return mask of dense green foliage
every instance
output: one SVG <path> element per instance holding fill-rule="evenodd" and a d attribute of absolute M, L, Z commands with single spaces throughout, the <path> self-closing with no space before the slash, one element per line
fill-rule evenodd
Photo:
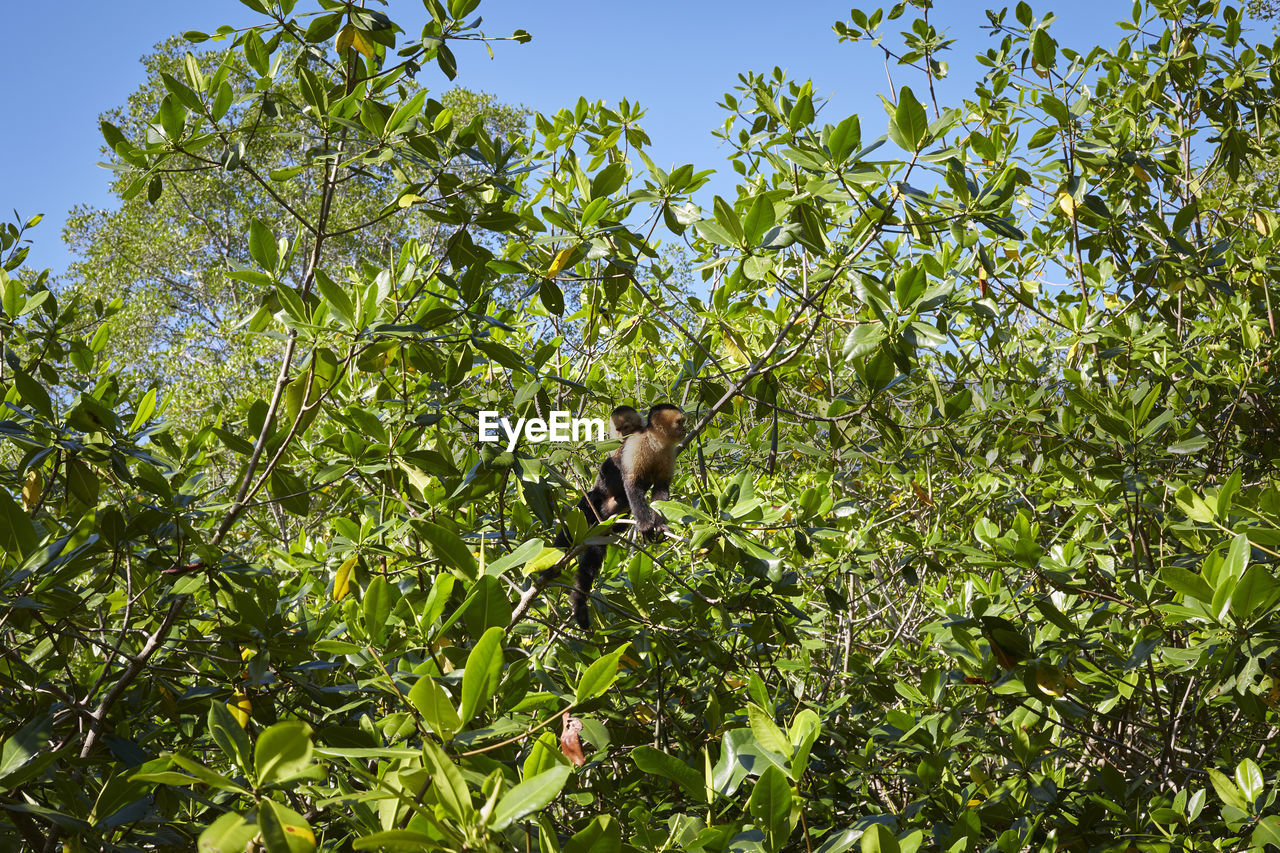
<path fill-rule="evenodd" d="M 1112 46 L 1073 51 L 1027 5 L 991 13 L 985 77 L 961 105 L 931 96 L 952 43 L 930 25 L 924 0 L 836 23 L 837 37 L 887 51 L 899 80 L 885 95 L 886 118 L 829 116 L 809 83 L 750 73 L 722 100 L 737 194 L 705 200 L 706 164 L 656 168 L 635 106 L 579 103 L 509 135 L 476 111 L 466 119 L 409 77 L 452 72 L 476 30 L 476 0 L 425 1 L 433 21 L 409 39 L 384 15 L 328 1 L 293 18 L 293 0 L 243 0 L 260 18 L 214 35 L 235 45 L 216 68 L 193 55 L 163 76 L 143 120 L 103 126 L 138 223 L 152 204 L 170 233 L 192 191 L 228 193 L 245 221 L 205 268 L 235 286 L 244 336 L 220 339 L 268 358 L 264 391 L 230 396 L 222 413 L 164 419 L 173 375 L 135 370 L 105 352 L 141 320 L 24 270 L 21 225 L 0 233 L 0 346 L 0 846 L 41 850 L 442 850 L 643 851 L 1184 850 L 1280 847 L 1280 614 L 1280 451 L 1275 296 L 1278 45 L 1246 43 L 1239 10 L 1216 2 L 1139 2 Z M 536 416 L 667 400 L 683 405 L 695 425 L 666 514 L 680 541 L 653 547 L 568 519 L 576 536 L 613 536 L 589 635 L 567 627 L 563 586 L 539 578 L 574 557 L 545 547 L 603 447 L 523 442 L 512 452 L 476 440 L 481 410 Z M 703 276 L 690 295 L 665 261 L 675 245 Z"/>

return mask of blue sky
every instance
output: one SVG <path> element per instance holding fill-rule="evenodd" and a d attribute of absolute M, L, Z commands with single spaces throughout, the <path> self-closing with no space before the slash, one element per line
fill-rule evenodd
<path fill-rule="evenodd" d="M 813 78 L 816 93 L 833 98 L 826 120 L 833 123 L 851 112 L 861 113 L 864 139 L 881 133 L 886 120 L 876 93 L 888 90 L 882 53 L 867 43 L 838 44 L 830 26 L 838 19 L 848 20 L 849 3 L 802 0 L 793 3 L 720 0 L 651 0 L 642 4 L 601 0 L 485 0 L 478 9 L 487 35 L 500 36 L 522 27 L 534 35 L 531 44 L 495 43 L 493 60 L 477 45 L 457 45 L 460 85 L 491 92 L 503 100 L 548 112 L 573 104 L 579 96 L 615 102 L 625 97 L 647 108 L 646 127 L 654 144 L 649 153 L 659 165 L 687 162 L 722 173 L 712 187 L 725 193 L 733 175 L 711 132 L 725 117 L 715 105 L 746 69 L 765 71 L 781 65 L 793 79 Z M 140 81 L 139 57 L 169 34 L 191 29 L 211 31 L 221 24 L 246 25 L 258 16 L 234 0 L 51 0 L 6 8 L 6 49 L 0 52 L 0 79 L 5 80 L 6 131 L 0 135 L 0 209 L 6 222 L 15 207 L 23 218 L 43 212 L 46 219 L 33 231 L 32 267 L 62 270 L 70 258 L 59 237 L 67 211 L 75 204 L 111 206 L 107 173 L 95 164 L 101 159 L 97 115 L 124 100 Z M 982 74 L 971 56 L 991 45 L 982 10 L 1000 3 L 938 0 L 930 21 L 957 40 L 950 54 L 951 75 L 938 90 L 940 104 L 957 104 Z M 1061 43 L 1084 49 L 1100 41 L 1110 44 L 1120 37 L 1113 22 L 1129 14 L 1130 3 L 1113 0 L 1074 0 L 1070 5 L 1031 3 L 1038 16 L 1052 10 L 1059 17 L 1052 30 Z M 419 0 L 391 0 L 387 12 L 412 34 L 423 13 Z M 448 81 L 429 69 L 418 78 L 431 89 L 443 88 Z M 895 72 L 895 83 L 919 83 Z"/>

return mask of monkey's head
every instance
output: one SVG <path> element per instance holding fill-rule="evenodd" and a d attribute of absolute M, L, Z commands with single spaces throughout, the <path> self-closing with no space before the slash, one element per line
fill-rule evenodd
<path fill-rule="evenodd" d="M 643 421 L 637 410 L 626 404 L 613 409 L 610 416 L 614 432 L 616 438 L 622 438 L 643 429 Z"/>
<path fill-rule="evenodd" d="M 684 439 L 686 432 L 686 418 L 680 407 L 670 404 L 660 404 L 651 408 L 648 415 L 648 429 L 655 431 L 665 439 L 674 444 Z"/>

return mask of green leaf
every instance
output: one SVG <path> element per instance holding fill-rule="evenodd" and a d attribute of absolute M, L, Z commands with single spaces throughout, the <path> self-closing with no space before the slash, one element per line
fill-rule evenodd
<path fill-rule="evenodd" d="M 259 833 L 259 828 L 256 822 L 251 822 L 243 816 L 234 812 L 226 812 L 213 821 L 201 834 L 198 840 L 197 849 L 203 853 L 240 853 L 253 847 L 253 840 Z"/>
<path fill-rule="evenodd" d="M 510 621 L 513 609 L 502 582 L 498 578 L 485 574 L 475 585 L 464 614 L 464 621 L 470 635 L 478 636 L 491 627 L 506 627 Z"/>
<path fill-rule="evenodd" d="M 97 475 L 91 467 L 79 459 L 72 458 L 67 460 L 66 469 L 67 488 L 76 500 L 88 507 L 96 506 L 100 488 L 100 483 Z"/>
<path fill-rule="evenodd" d="M 488 702 L 495 693 L 501 678 L 504 662 L 502 642 L 505 633 L 504 628 L 495 626 L 486 631 L 469 654 L 463 674 L 459 722 L 463 727 L 471 720 L 480 706 Z"/>
<path fill-rule="evenodd" d="M 580 704 L 603 694 L 615 682 L 620 657 L 629 647 L 630 643 L 625 643 L 613 651 L 599 658 L 588 667 L 579 682 L 575 697 L 575 704 Z"/>
<path fill-rule="evenodd" d="M 412 830 L 401 830 L 397 829 L 379 832 L 357 838 L 352 845 L 354 850 L 364 850 L 389 851 L 393 853 L 416 853 L 420 851 L 436 851 L 441 849 L 437 838 Z"/>
<path fill-rule="evenodd" d="M 1214 581 L 1214 594 L 1210 610 L 1220 618 L 1225 617 L 1226 610 L 1236 590 L 1237 585 L 1247 566 L 1250 547 L 1247 536 L 1242 533 L 1235 536 L 1226 556 L 1216 574 Z"/>
<path fill-rule="evenodd" d="M 446 565 L 458 571 L 465 580 L 475 580 L 478 574 L 478 565 L 475 558 L 460 537 L 451 531 L 429 522 L 423 521 L 415 525 L 415 528 L 426 541 L 435 555 Z"/>
<path fill-rule="evenodd" d="M 25 775 L 19 772 L 46 750 L 48 741 L 52 734 L 51 718 L 47 715 L 40 715 L 26 724 L 10 737 L 5 740 L 0 748 L 0 790 L 9 790 L 17 785 L 20 776 Z M 8 496 L 0 488 L 0 500 Z"/>
<path fill-rule="evenodd" d="M 175 141 L 180 139 L 185 126 L 186 110 L 173 95 L 166 95 L 162 100 L 157 114 L 158 120 L 166 135 L 170 140 Z"/>
<path fill-rule="evenodd" d="M 321 270 L 317 270 L 315 274 L 315 281 L 317 289 L 322 299 L 328 306 L 331 312 L 345 325 L 349 328 L 354 328 L 357 320 L 355 306 L 345 289 Z"/>
<path fill-rule="evenodd" d="M 1057 44 L 1044 27 L 1036 30 L 1032 40 L 1032 51 L 1035 62 L 1041 68 L 1047 70 L 1052 69 L 1055 65 Z"/>
<path fill-rule="evenodd" d="M 442 43 L 435 49 L 437 50 L 436 57 L 437 63 L 442 72 L 451 81 L 455 79 L 457 75 L 457 62 L 454 55 L 447 45 Z"/>
<path fill-rule="evenodd" d="M 853 327 L 845 338 L 842 349 L 842 353 L 846 361 L 862 357 L 876 350 L 886 336 L 885 328 L 878 323 L 866 323 Z"/>
<path fill-rule="evenodd" d="M 108 147 L 114 151 L 120 145 L 129 145 L 128 141 L 122 132 L 113 124 L 104 120 L 100 122 L 100 129 Z"/>
<path fill-rule="evenodd" d="M 716 222 L 732 240 L 732 244 L 742 245 L 744 241 L 744 234 L 742 225 L 736 212 L 731 205 L 719 196 L 714 197 L 714 209 Z"/>
<path fill-rule="evenodd" d="M 705 802 L 707 794 L 703 775 L 678 758 L 648 745 L 642 745 L 634 748 L 631 753 L 631 759 L 641 771 L 668 779 L 677 783 L 695 802 Z"/>
<path fill-rule="evenodd" d="M 791 787 L 784 774 L 776 766 L 769 766 L 761 775 L 754 786 L 748 804 L 748 809 L 758 827 L 766 832 L 770 840 L 770 848 L 776 850 L 781 849 L 790 831 L 790 815 L 792 803 Z"/>
<path fill-rule="evenodd" d="M 622 187 L 627 177 L 627 169 L 625 164 L 621 162 L 615 162 L 609 164 L 600 170 L 593 178 L 590 185 L 590 196 L 592 200 L 601 199 L 610 195 Z"/>
<path fill-rule="evenodd" d="M 787 117 L 788 129 L 794 133 L 812 122 L 815 115 L 812 96 L 809 92 L 805 92 L 797 98 Z"/>
<path fill-rule="evenodd" d="M 793 748 L 791 741 L 785 736 L 769 714 L 758 705 L 751 703 L 747 708 L 750 727 L 755 740 L 761 747 L 784 757 L 791 756 Z"/>
<path fill-rule="evenodd" d="M 0 560 L 6 554 L 22 559 L 28 555 L 38 546 L 39 542 L 35 527 L 25 512 L 13 499 L 5 489 L 0 488 Z"/>
<path fill-rule="evenodd" d="M 559 738 L 550 731 L 544 731 L 531 747 L 521 769 L 523 777 L 527 779 L 540 774 L 553 767 L 560 766 L 568 766 L 568 759 L 561 753 Z"/>
<path fill-rule="evenodd" d="M 269 799 L 260 802 L 259 807 L 252 815 L 256 816 L 263 847 L 267 853 L 291 853 L 288 840 Z"/>
<path fill-rule="evenodd" d="M 1256 613 L 1260 611 L 1269 612 L 1280 599 L 1280 584 L 1263 564 L 1254 564 L 1247 569 L 1231 597 L 1230 608 L 1236 620 L 1241 623 L 1246 622 Z"/>
<path fill-rule="evenodd" d="M 192 774 L 192 778 L 188 784 L 201 782 L 214 788 L 247 796 L 251 796 L 251 792 L 240 786 L 230 779 L 181 754 L 175 753 L 169 756 L 173 763 Z"/>
<path fill-rule="evenodd" d="M 897 840 L 889 828 L 882 824 L 876 823 L 866 829 L 863 833 L 861 840 L 861 853 L 900 853 L 900 846 Z"/>
<path fill-rule="evenodd" d="M 308 515 L 310 510 L 310 502 L 309 491 L 304 481 L 291 471 L 280 465 L 271 472 L 270 481 L 270 489 L 272 496 L 280 505 L 284 509 L 294 515 L 303 516 Z"/>
<path fill-rule="evenodd" d="M 470 823 L 475 813 L 469 790 L 460 770 L 444 752 L 431 741 L 425 741 L 424 746 L 424 754 L 426 766 L 434 778 L 433 790 L 438 801 L 457 822 L 465 824 Z"/>
<path fill-rule="evenodd" d="M 572 768 L 568 766 L 556 766 L 518 784 L 505 794 L 494 809 L 490 822 L 491 829 L 501 831 L 511 824 L 545 807 L 557 797 L 572 772 Z"/>
<path fill-rule="evenodd" d="M 372 640 L 376 643 L 380 642 L 386 635 L 393 604 L 391 587 L 385 576 L 377 575 L 370 582 L 364 594 L 362 602 L 362 615 L 365 628 Z"/>
<path fill-rule="evenodd" d="M 500 577 L 510 569 L 525 565 L 540 554 L 544 546 L 544 541 L 539 538 L 526 541 L 509 553 L 486 565 L 485 570 L 485 575 L 496 577 Z"/>
<path fill-rule="evenodd" d="M 1261 771 L 1253 760 L 1246 758 L 1237 765 L 1235 773 L 1235 781 L 1243 795 L 1250 804 L 1254 803 L 1264 790 L 1265 784 Z"/>
<path fill-rule="evenodd" d="M 270 272 L 275 272 L 279 262 L 277 243 L 270 229 L 261 220 L 255 219 L 250 223 L 249 249 L 251 257 L 264 269 Z"/>
<path fill-rule="evenodd" d="M 429 727 L 445 742 L 450 741 L 461 727 L 461 722 L 457 712 L 447 692 L 441 687 L 433 676 L 428 674 L 420 677 L 407 696 L 408 700 L 422 716 Z"/>
<path fill-rule="evenodd" d="M 618 820 L 609 815 L 599 814 L 585 827 L 570 838 L 563 848 L 563 853 L 619 853 L 621 849 L 621 826 Z"/>
<path fill-rule="evenodd" d="M 927 281 L 924 266 L 914 265 L 907 267 L 898 274 L 895 281 L 895 295 L 899 308 L 903 311 L 909 311 L 925 292 Z"/>
<path fill-rule="evenodd" d="M 1248 809 L 1248 803 L 1242 795 L 1240 791 L 1232 781 L 1217 769 L 1209 768 L 1207 771 L 1213 788 L 1222 802 L 1227 805 L 1247 813 Z"/>
<path fill-rule="evenodd" d="M 223 701 L 217 700 L 211 702 L 207 718 L 207 724 L 214 741 L 228 758 L 244 772 L 248 773 L 252 768 L 252 747 L 245 730 L 241 727 Z"/>
<path fill-rule="evenodd" d="M 1260 818 L 1250 838 L 1250 844 L 1257 849 L 1265 844 L 1280 848 L 1280 816 L 1270 815 Z"/>
<path fill-rule="evenodd" d="M 702 220 L 697 222 L 695 227 L 702 238 L 719 245 L 726 246 L 735 246 L 738 242 L 729 231 L 713 220 Z"/>
<path fill-rule="evenodd" d="M 742 225 L 745 243 L 748 248 L 759 246 L 765 233 L 774 226 L 776 220 L 773 203 L 766 194 L 762 193 L 755 198 Z"/>
<path fill-rule="evenodd" d="M 792 769 L 791 778 L 799 780 L 806 771 L 811 749 L 821 731 L 821 722 L 817 714 L 812 709 L 806 708 L 798 713 L 790 726 L 789 737 L 795 749 L 791 763 Z"/>
<path fill-rule="evenodd" d="M 860 124 L 859 117 L 855 114 L 847 117 L 834 128 L 827 140 L 827 146 L 832 158 L 832 162 L 838 165 L 843 163 L 860 145 Z"/>
<path fill-rule="evenodd" d="M 311 728 L 307 723 L 297 720 L 280 722 L 271 726 L 260 735 L 255 748 L 254 761 L 259 785 L 267 785 L 274 782 L 295 777 L 306 769 L 312 754 Z"/>
<path fill-rule="evenodd" d="M 895 143 L 905 150 L 913 152 L 917 151 L 924 136 L 928 125 L 926 112 L 909 87 L 903 86 L 899 93 L 898 103 L 889 125 L 888 134 Z"/>
<path fill-rule="evenodd" d="M 340 12 L 313 18 L 308 26 L 304 37 L 306 41 L 313 44 L 332 38 L 337 32 L 343 21 L 343 16 Z"/>
<path fill-rule="evenodd" d="M 1196 453 L 1208 446 L 1209 442 L 1209 438 L 1205 435 L 1201 434 L 1174 443 L 1168 446 L 1167 451 L 1176 455 L 1188 455 Z"/>
<path fill-rule="evenodd" d="M 255 30 L 251 29 L 245 34 L 243 44 L 245 58 L 252 69 L 260 76 L 265 76 L 269 69 L 270 56 L 265 43 Z"/>
<path fill-rule="evenodd" d="M 156 408 L 157 396 L 157 390 L 152 387 L 143 397 L 139 404 L 136 412 L 129 428 L 128 432 L 132 433 L 142 427 L 150 419 Z"/>
<path fill-rule="evenodd" d="M 1175 591 L 1191 598 L 1199 600 L 1207 604 L 1213 600 L 1213 591 L 1209 585 L 1202 576 L 1179 566 L 1165 565 L 1159 571 L 1159 577 L 1164 583 Z"/>

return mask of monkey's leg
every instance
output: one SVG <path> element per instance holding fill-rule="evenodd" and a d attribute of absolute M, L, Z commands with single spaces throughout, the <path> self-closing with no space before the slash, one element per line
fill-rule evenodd
<path fill-rule="evenodd" d="M 590 590 L 604 561 L 606 547 L 602 545 L 594 545 L 588 547 L 580 557 L 574 588 L 569 592 L 575 621 L 585 630 L 590 628 L 589 601 Z"/>

